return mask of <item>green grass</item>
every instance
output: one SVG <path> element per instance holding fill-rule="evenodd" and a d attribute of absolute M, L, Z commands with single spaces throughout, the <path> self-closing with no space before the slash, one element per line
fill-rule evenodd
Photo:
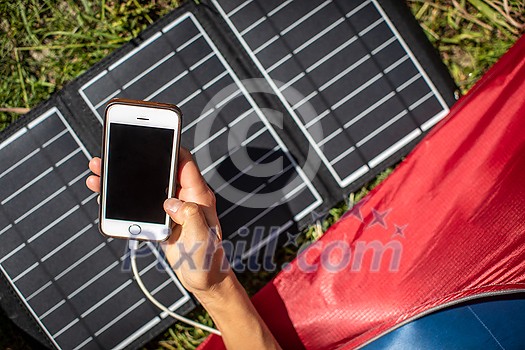
<path fill-rule="evenodd" d="M 427 36 L 437 49 L 462 93 L 467 92 L 489 67 L 497 61 L 525 30 L 525 3 L 521 0 L 449 0 L 443 1 L 407 0 L 413 13 L 420 23 Z"/>
<path fill-rule="evenodd" d="M 34 0 L 14 1 L 0 0 L 0 130 L 18 118 L 21 112 L 34 107 L 115 49 L 135 36 L 147 26 L 177 6 L 179 2 L 174 0 L 126 1 L 83 0 L 39 1 Z M 483 74 L 517 39 L 525 30 L 525 6 L 523 0 L 406 0 L 430 40 L 439 52 L 461 92 L 465 93 Z M 162 335 L 147 345 L 147 349 L 193 349 L 206 337 L 203 332 L 177 323 Z M 300 243 L 307 243 L 319 238 L 348 208 L 349 204 L 358 200 L 390 174 L 393 169 L 387 169 L 371 183 L 331 210 L 326 220 L 305 230 L 300 237 Z M 5 316 L 0 314 L 0 347 L 6 349 L 34 349 L 21 332 L 17 330 Z M 264 272 L 256 275 L 241 275 L 241 281 L 252 295 L 276 274 Z M 278 267 L 294 258 L 297 249 L 287 248 L 282 250 L 276 258 Z M 210 325 L 211 321 L 204 310 L 196 309 L 190 316 Z"/>
<path fill-rule="evenodd" d="M 131 39 L 153 22 L 177 6 L 179 2 L 175 0 L 153 1 L 139 1 L 135 0 L 119 1 L 63 1 L 37 0 L 12 1 L 0 0 L 0 77 L 0 107 L 14 107 L 31 108 L 45 100 L 54 92 L 62 88 L 65 84 L 81 74 L 112 51 Z M 0 130 L 17 118 L 19 114 L 2 112 L 0 116 Z"/>

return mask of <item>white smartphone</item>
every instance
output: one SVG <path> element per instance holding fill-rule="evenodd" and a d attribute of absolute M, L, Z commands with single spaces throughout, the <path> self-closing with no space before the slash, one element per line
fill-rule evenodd
<path fill-rule="evenodd" d="M 171 221 L 163 208 L 163 201 L 175 196 L 178 153 L 180 140 L 182 112 L 174 105 L 123 99 L 113 99 L 108 103 L 105 113 L 102 154 L 101 190 L 99 220 L 99 231 L 106 236 L 120 238 L 154 241 L 165 241 L 170 235 Z"/>

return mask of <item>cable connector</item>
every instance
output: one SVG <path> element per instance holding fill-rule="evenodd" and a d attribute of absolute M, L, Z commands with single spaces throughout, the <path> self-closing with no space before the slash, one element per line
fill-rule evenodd
<path fill-rule="evenodd" d="M 139 242 L 138 240 L 130 239 L 128 241 L 128 248 L 130 252 L 130 259 L 131 257 L 135 258 L 136 256 L 136 251 L 138 250 Z"/>

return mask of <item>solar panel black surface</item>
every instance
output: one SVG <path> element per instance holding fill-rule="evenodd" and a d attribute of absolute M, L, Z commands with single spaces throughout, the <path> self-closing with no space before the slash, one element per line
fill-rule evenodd
<path fill-rule="evenodd" d="M 306 1 L 266 1 L 212 0 L 227 23 L 264 77 L 268 79 L 275 92 L 340 186 L 345 187 L 362 177 L 427 130 L 444 116 L 449 109 L 447 104 L 381 6 L 377 1 L 312 0 Z M 283 95 L 291 87 L 306 97 L 292 105 Z M 307 101 L 316 109 L 316 115 L 301 114 L 300 110 Z M 311 129 L 320 125 L 323 131 L 322 135 L 312 134 Z"/>

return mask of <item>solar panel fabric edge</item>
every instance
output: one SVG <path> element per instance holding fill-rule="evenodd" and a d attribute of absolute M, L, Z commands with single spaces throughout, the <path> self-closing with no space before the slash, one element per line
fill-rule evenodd
<path fill-rule="evenodd" d="M 23 338 L 25 343 L 31 348 L 44 347 L 48 349 L 52 349 L 52 346 L 45 334 L 41 331 L 40 327 L 35 320 L 32 315 L 30 315 L 25 307 L 21 302 L 18 296 L 3 274 L 0 278 L 0 306 L 2 309 L 2 313 L 8 318 L 8 322 L 12 322 L 14 327 L 16 327 L 27 336 Z"/>

